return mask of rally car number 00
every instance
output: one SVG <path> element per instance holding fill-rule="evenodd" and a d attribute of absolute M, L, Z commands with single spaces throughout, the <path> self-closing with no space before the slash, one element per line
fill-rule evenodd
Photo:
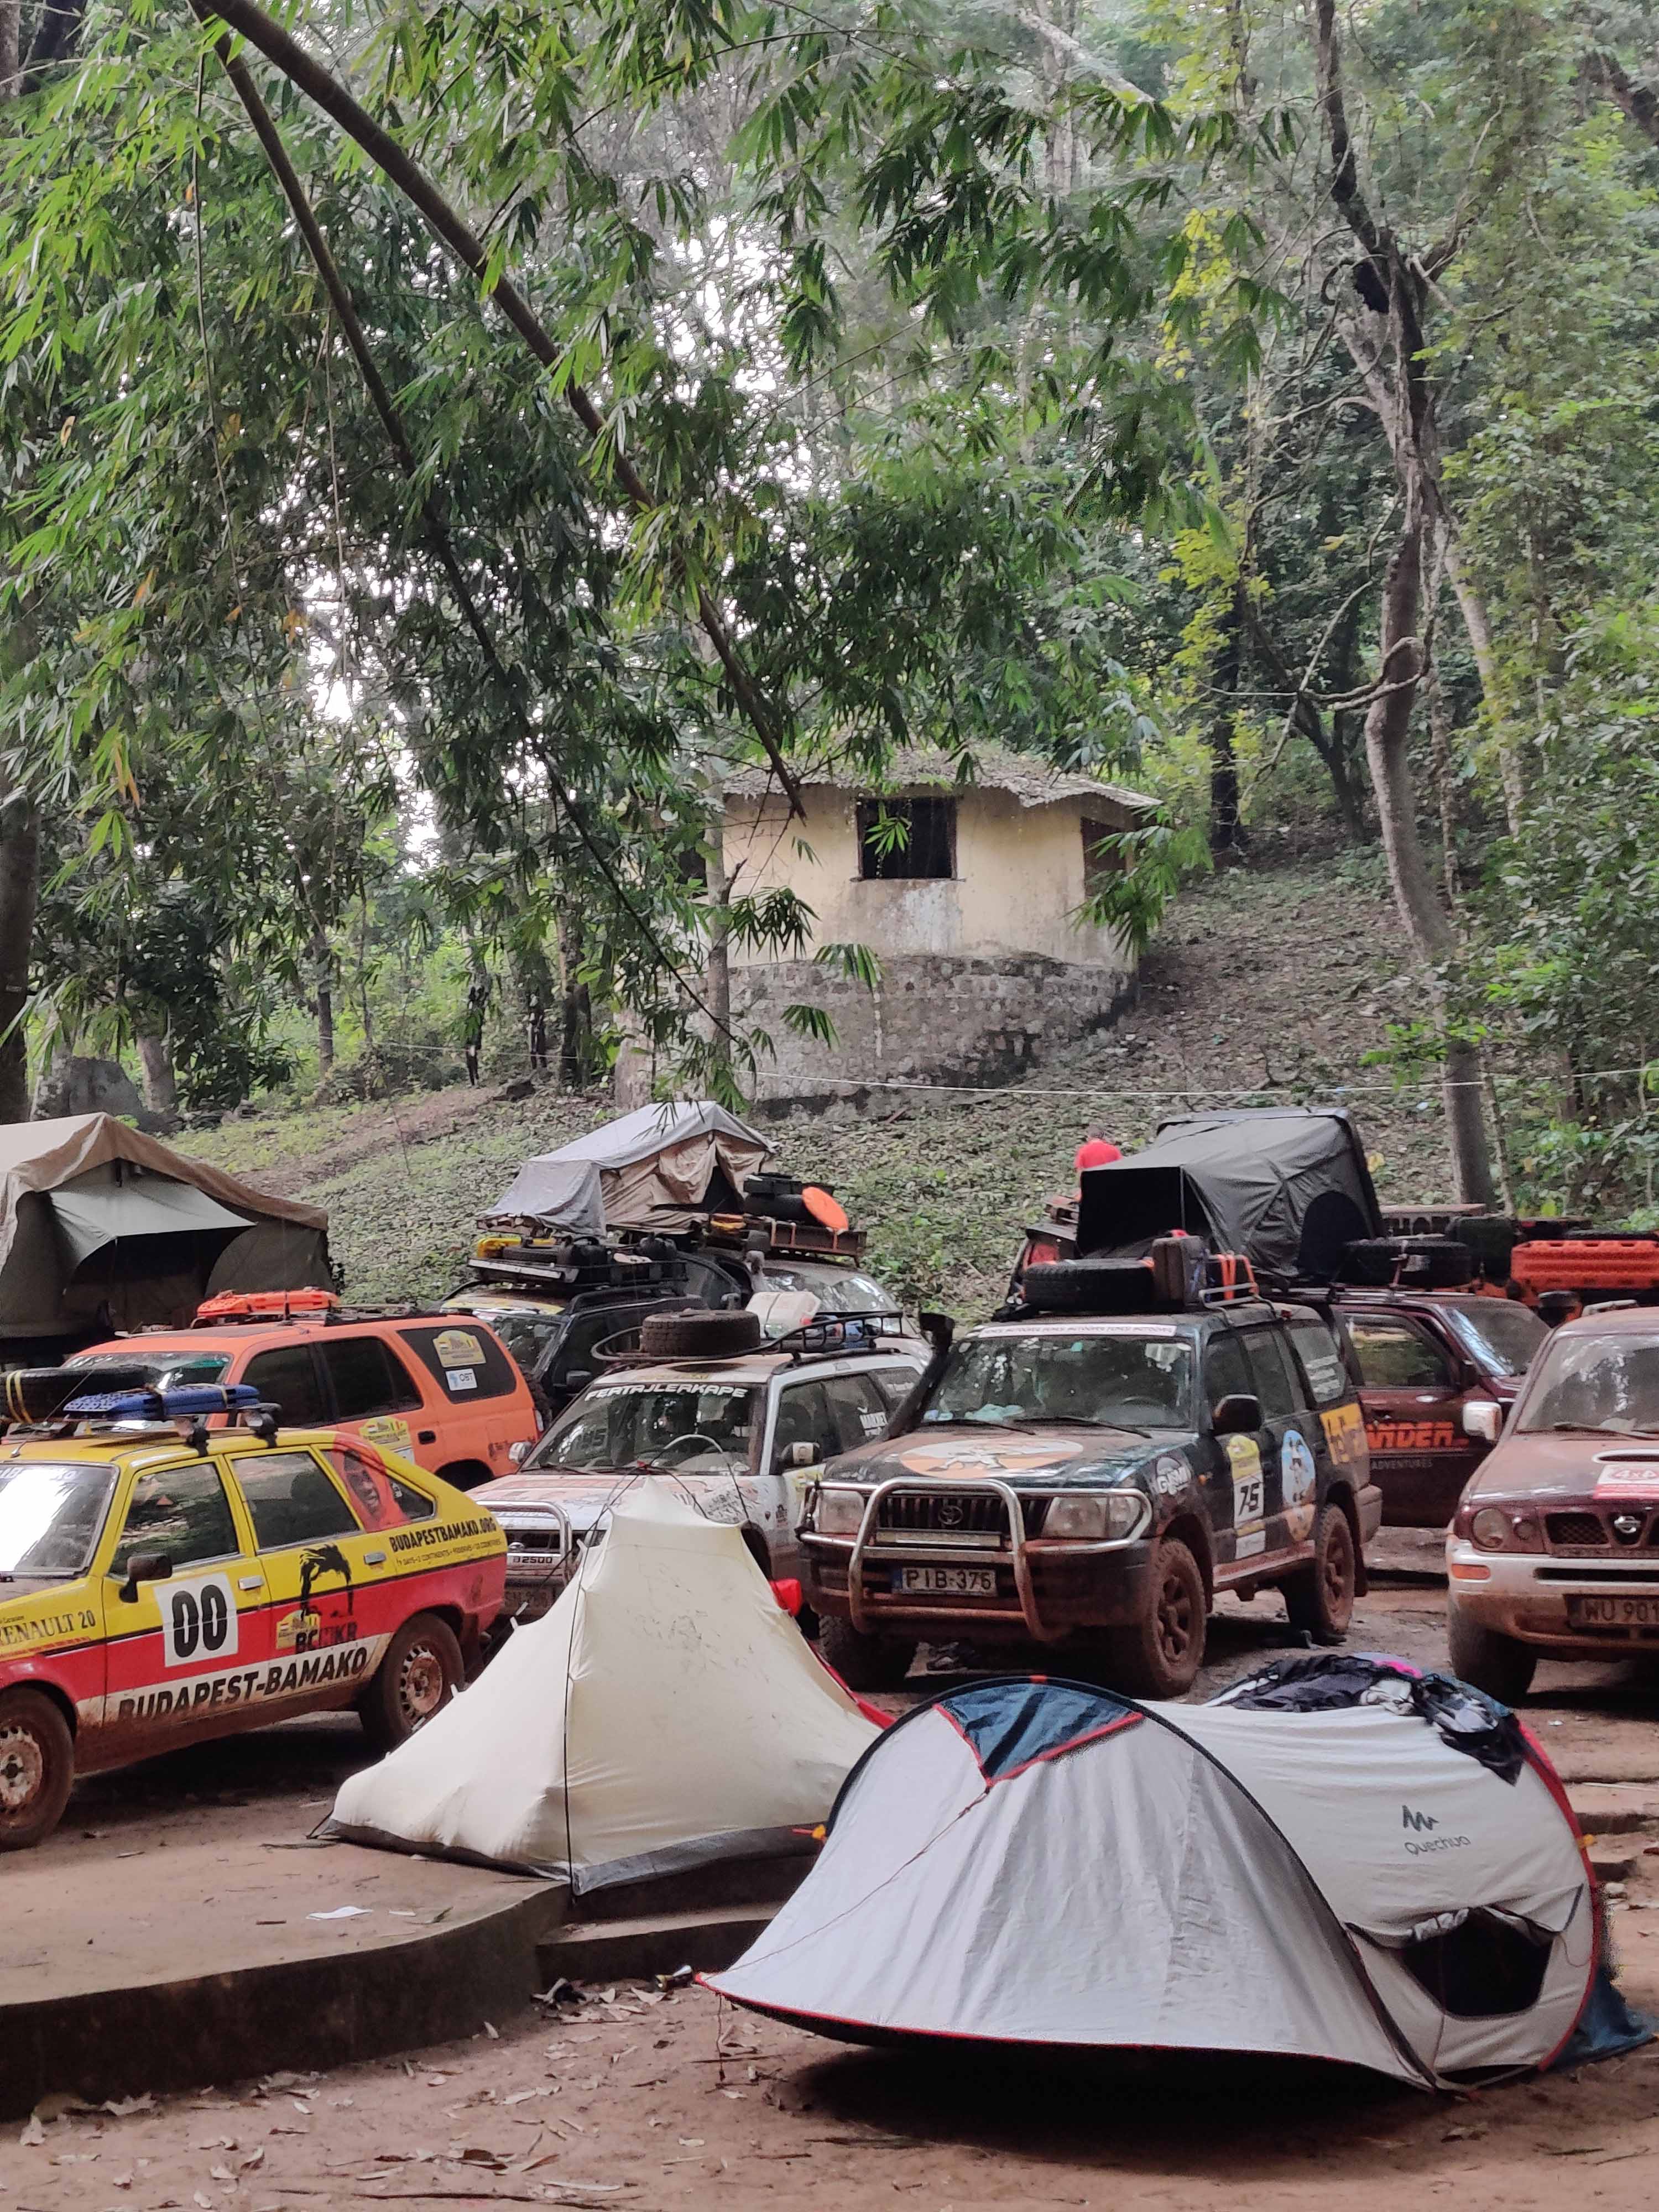
<path fill-rule="evenodd" d="M 237 1607 L 228 1578 L 217 1575 L 179 1583 L 158 1592 L 167 1663 L 175 1667 L 236 1653 L 239 1638 Z"/>

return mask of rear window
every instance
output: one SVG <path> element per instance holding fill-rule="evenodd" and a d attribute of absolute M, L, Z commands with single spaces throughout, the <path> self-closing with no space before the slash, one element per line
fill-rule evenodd
<path fill-rule="evenodd" d="M 1310 1320 L 1289 1322 L 1288 1334 L 1298 1356 L 1314 1406 L 1321 1407 L 1331 1405 L 1346 1396 L 1350 1385 L 1343 1359 L 1334 1336 L 1322 1323 Z"/>
<path fill-rule="evenodd" d="M 317 1346 L 332 1389 L 336 1418 L 343 1421 L 419 1409 L 423 1402 L 415 1382 L 395 1353 L 378 1335 L 365 1334 L 328 1338 Z"/>
<path fill-rule="evenodd" d="M 453 1403 L 462 1404 L 511 1395 L 520 1387 L 520 1374 L 499 1343 L 482 1327 L 462 1325 L 458 1320 L 447 1326 L 411 1328 L 399 1332 L 400 1338 L 422 1361 Z"/>

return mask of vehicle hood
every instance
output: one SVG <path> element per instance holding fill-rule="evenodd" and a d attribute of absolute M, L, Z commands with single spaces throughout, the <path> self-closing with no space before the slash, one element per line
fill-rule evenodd
<path fill-rule="evenodd" d="M 1185 1455 L 1199 1439 L 1192 1431 L 1160 1431 L 1149 1438 L 1129 1431 L 1087 1427 L 996 1428 L 981 1423 L 923 1427 L 839 1456 L 830 1464 L 834 1477 L 872 1484 L 908 1476 L 975 1483 L 999 1480 L 1016 1488 L 1093 1487 L 1120 1483 L 1142 1474 L 1150 1481 L 1161 1458 Z"/>
<path fill-rule="evenodd" d="M 1468 1501 L 1498 1497 L 1589 1498 L 1604 1479 L 1620 1473 L 1639 1482 L 1644 1469 L 1650 1473 L 1653 1492 L 1659 1495 L 1659 1439 L 1588 1432 L 1518 1434 L 1502 1437 L 1474 1475 L 1465 1494 Z M 1617 1486 L 1609 1482 L 1604 1498 Z"/>
<path fill-rule="evenodd" d="M 589 1528 L 627 1487 L 629 1478 L 625 1473 L 580 1474 L 549 1472 L 516 1474 L 479 1486 L 468 1494 L 470 1498 L 499 1516 L 511 1515 L 514 1509 L 532 1510 L 557 1505 L 575 1528 Z"/>
<path fill-rule="evenodd" d="M 0 1623 L 7 1619 L 12 1607 L 25 1600 L 31 1600 L 48 1593 L 57 1595 L 70 1593 L 82 1596 L 84 1578 L 79 1576 L 67 1579 L 62 1577 L 28 1577 L 21 1575 L 11 1580 L 0 1580 Z M 4 1639 L 0 1638 L 0 1655 L 5 1650 Z"/>

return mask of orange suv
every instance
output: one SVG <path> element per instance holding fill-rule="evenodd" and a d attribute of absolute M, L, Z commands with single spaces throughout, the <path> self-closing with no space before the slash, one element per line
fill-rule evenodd
<path fill-rule="evenodd" d="M 92 1346 L 75 1357 L 72 1365 L 143 1367 L 151 1387 L 167 1391 L 195 1383 L 249 1384 L 277 1409 L 283 1426 L 335 1429 L 395 1451 L 463 1491 L 509 1472 L 537 1439 L 539 1425 L 529 1385 L 496 1334 L 477 1317 L 434 1315 L 392 1318 L 352 1316 L 331 1292 L 301 1291 L 224 1295 L 206 1301 L 189 1330 L 145 1332 Z"/>

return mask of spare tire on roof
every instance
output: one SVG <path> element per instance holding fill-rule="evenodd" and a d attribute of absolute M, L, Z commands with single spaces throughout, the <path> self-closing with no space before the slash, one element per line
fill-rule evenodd
<path fill-rule="evenodd" d="M 1030 1265 L 1021 1278 L 1020 1286 L 1026 1305 L 1036 1311 L 1060 1314 L 1147 1310 L 1155 1301 L 1152 1269 L 1139 1259 L 1109 1258 Z"/>
<path fill-rule="evenodd" d="M 760 1316 L 747 1309 L 732 1311 L 703 1310 L 648 1316 L 641 1325 L 639 1347 L 641 1357 L 657 1359 L 724 1358 L 757 1349 L 763 1341 Z"/>
<path fill-rule="evenodd" d="M 1413 1289 L 1455 1288 L 1469 1283 L 1475 1273 L 1474 1255 L 1467 1243 L 1451 1237 L 1424 1236 L 1357 1240 L 1345 1246 L 1338 1270 L 1340 1280 L 1356 1286 Z"/>

